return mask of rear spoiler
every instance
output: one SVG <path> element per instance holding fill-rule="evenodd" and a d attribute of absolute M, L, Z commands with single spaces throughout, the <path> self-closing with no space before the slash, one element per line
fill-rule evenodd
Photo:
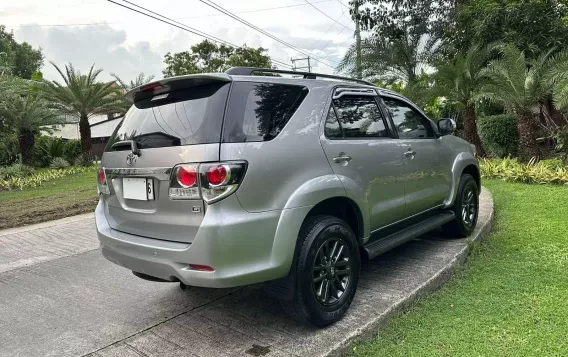
<path fill-rule="evenodd" d="M 154 97 L 161 94 L 204 85 L 222 82 L 229 82 L 232 80 L 230 75 L 222 73 L 211 74 L 205 73 L 207 74 L 195 74 L 166 78 L 143 85 L 128 91 L 125 95 L 126 99 L 132 102 L 136 102 Z"/>

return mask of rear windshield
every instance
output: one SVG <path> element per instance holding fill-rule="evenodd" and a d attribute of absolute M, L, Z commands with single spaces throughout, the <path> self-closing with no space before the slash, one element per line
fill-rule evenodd
<path fill-rule="evenodd" d="M 296 111 L 308 93 L 307 88 L 302 86 L 266 83 L 242 82 L 235 82 L 232 87 L 224 127 L 223 142 L 246 142 L 269 141 L 278 135 Z"/>
<path fill-rule="evenodd" d="M 117 128 L 109 140 L 105 151 L 130 150 L 130 146 L 123 146 L 116 148 L 110 148 L 115 142 L 126 140 L 134 140 L 141 149 L 212 143 L 219 143 L 221 138 L 222 120 L 229 89 L 229 83 L 211 84 L 187 90 L 171 92 L 166 95 L 160 95 L 138 102 L 129 109 L 122 122 Z"/>

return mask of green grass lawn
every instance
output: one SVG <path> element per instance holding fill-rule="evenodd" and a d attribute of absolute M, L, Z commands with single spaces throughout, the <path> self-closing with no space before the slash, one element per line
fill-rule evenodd
<path fill-rule="evenodd" d="M 24 188 L 24 190 L 0 191 L 0 229 L 9 228 L 61 218 L 78 214 L 94 211 L 98 198 L 96 190 L 96 172 L 85 172 L 56 179 L 44 183 L 38 188 Z"/>
<path fill-rule="evenodd" d="M 390 321 L 373 340 L 353 346 L 352 356 L 568 356 L 568 186 L 542 186 L 486 180 L 482 183 L 492 192 L 496 207 L 496 221 L 491 235 L 486 238 L 482 245 L 476 248 L 466 264 L 443 288 L 418 302 L 410 311 Z"/>

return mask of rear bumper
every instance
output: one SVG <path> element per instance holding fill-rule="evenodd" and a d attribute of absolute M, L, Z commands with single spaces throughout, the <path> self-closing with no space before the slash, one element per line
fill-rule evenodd
<path fill-rule="evenodd" d="M 252 213 L 245 211 L 234 195 L 210 206 L 192 243 L 182 243 L 143 237 L 125 233 L 111 229 L 106 219 L 102 200 L 98 205 L 95 213 L 97 230 L 102 254 L 110 261 L 133 271 L 170 281 L 181 281 L 187 285 L 217 288 L 223 288 L 250 284 L 279 278 L 287 275 L 291 266 L 296 240 L 301 224 L 311 207 L 309 206 L 299 208 Z M 207 265 L 214 268 L 214 272 L 197 271 L 189 268 L 189 264 Z"/>

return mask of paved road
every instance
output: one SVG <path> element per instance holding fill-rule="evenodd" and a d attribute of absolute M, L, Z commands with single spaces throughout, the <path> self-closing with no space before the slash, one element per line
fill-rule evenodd
<path fill-rule="evenodd" d="M 409 298 L 428 288 L 435 279 L 444 280 L 448 265 L 457 259 L 461 259 L 467 245 L 464 240 L 438 239 L 432 236 L 413 241 L 380 258 L 364 264 L 359 288 L 353 305 L 344 319 L 331 327 L 319 330 L 299 325 L 284 316 L 276 302 L 264 295 L 259 285 L 236 289 L 210 289 L 194 288 L 182 292 L 177 284 L 148 282 L 137 278 L 128 271 L 105 260 L 98 251 L 93 218 L 82 218 L 32 229 L 0 232 L 0 356 L 90 356 L 94 357 L 169 356 L 309 356 L 323 355 L 346 344 L 367 327 L 376 326 L 377 321 L 409 302 Z M 481 223 L 489 219 L 492 207 L 490 195 L 484 193 Z"/>

